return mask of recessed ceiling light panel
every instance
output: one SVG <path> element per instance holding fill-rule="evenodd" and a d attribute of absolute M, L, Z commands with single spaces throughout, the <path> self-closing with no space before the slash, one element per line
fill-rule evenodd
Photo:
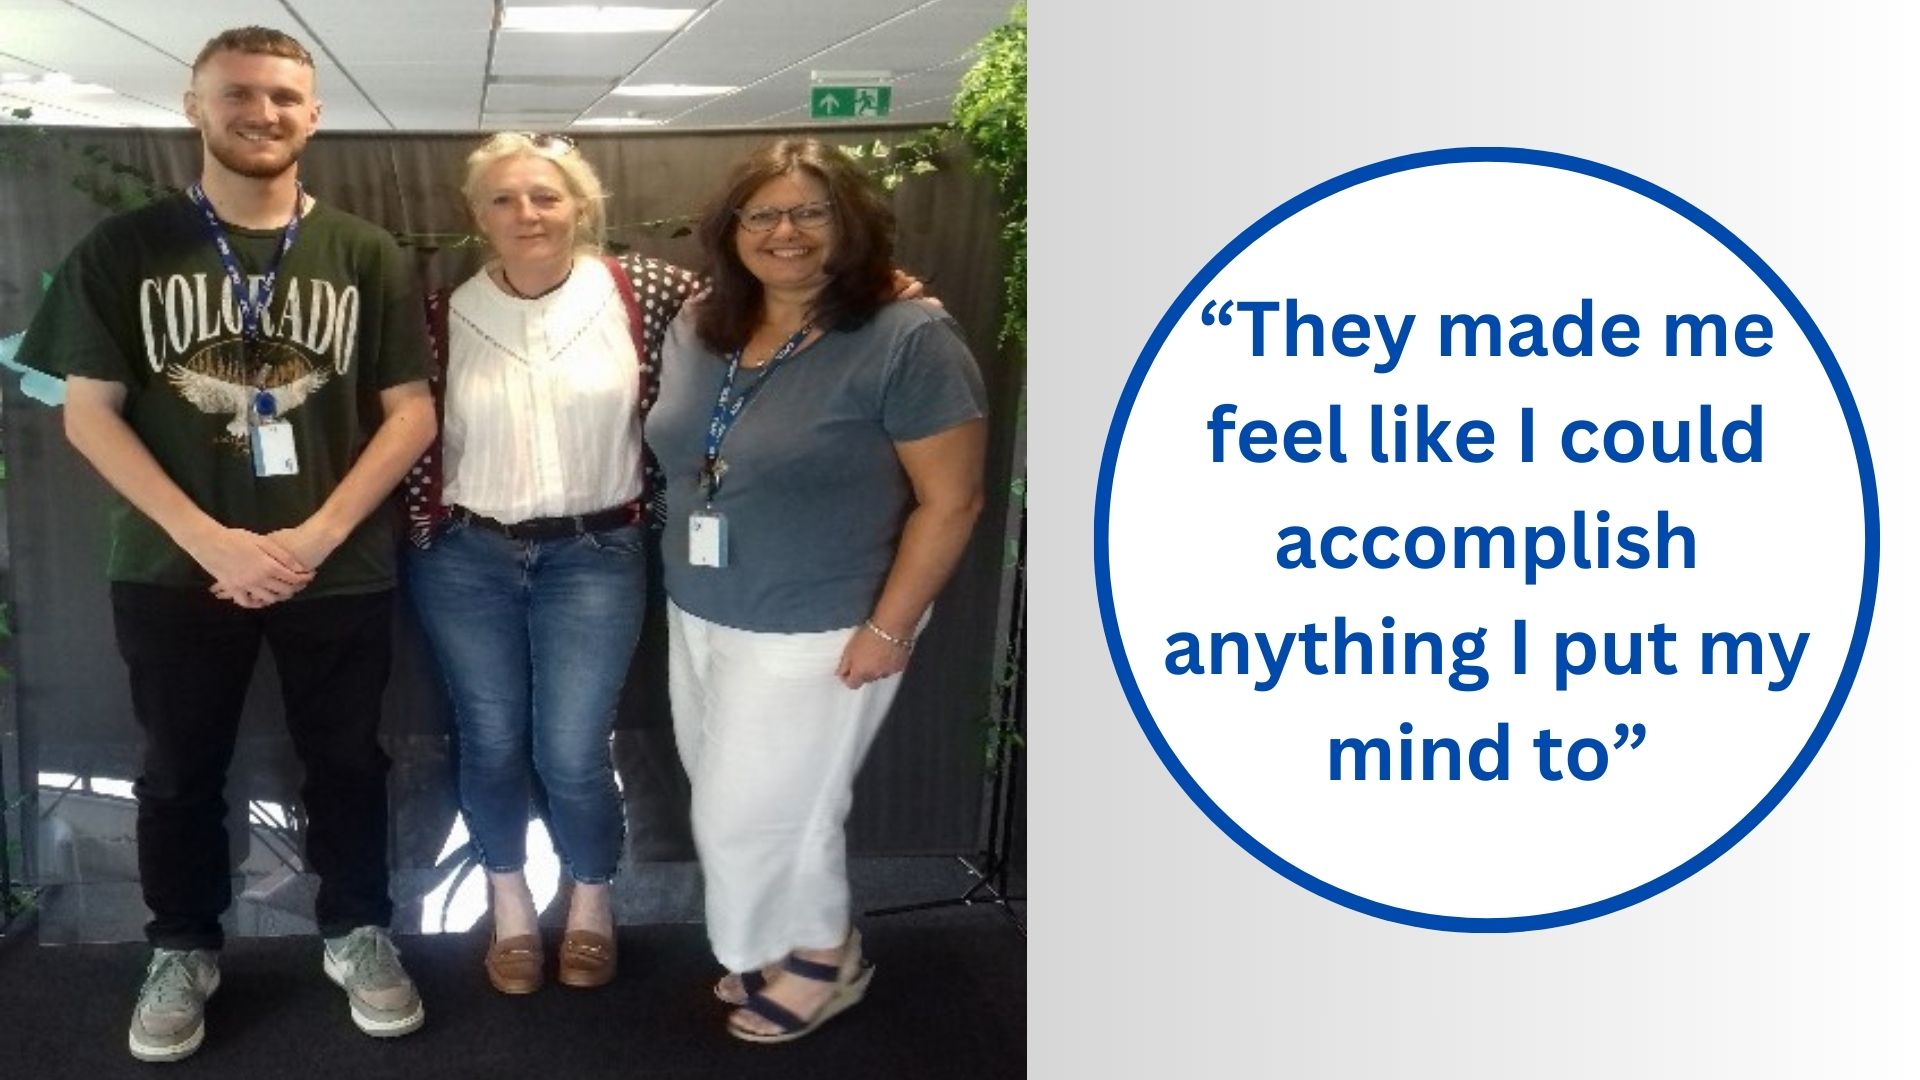
<path fill-rule="evenodd" d="M 507 31 L 551 33 L 662 33 L 677 30 L 695 14 L 695 9 L 630 6 L 576 6 L 547 7 L 509 6 L 503 9 L 500 30 Z"/>
<path fill-rule="evenodd" d="M 735 86 L 673 84 L 644 84 L 640 85 L 615 87 L 611 93 L 617 96 L 670 98 L 712 96 L 735 92 L 740 88 Z"/>

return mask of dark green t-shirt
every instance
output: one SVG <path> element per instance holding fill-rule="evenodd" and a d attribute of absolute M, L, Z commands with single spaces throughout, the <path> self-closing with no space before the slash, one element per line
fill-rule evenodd
<path fill-rule="evenodd" d="M 73 250 L 58 271 L 20 349 L 22 361 L 58 374 L 121 382 L 129 388 L 123 415 L 169 477 L 201 508 L 224 525 L 265 533 L 297 525 L 318 509 L 352 465 L 384 418 L 379 391 L 428 377 L 428 356 L 418 278 L 388 233 L 343 211 L 318 203 L 308 212 L 279 270 L 274 296 L 263 320 L 265 345 L 257 362 L 245 357 L 237 306 L 204 219 L 184 195 L 176 195 L 102 222 Z M 212 580 L 158 525 L 118 497 L 110 515 L 110 580 L 203 588 Z M 394 583 L 394 518 L 384 510 L 371 515 L 327 560 L 300 597 L 374 591 Z M 255 477 L 248 435 L 248 404 L 262 371 L 297 445 L 298 473 L 290 476 Z M 280 231 L 226 228 L 244 275 L 264 274 L 279 243 Z"/>

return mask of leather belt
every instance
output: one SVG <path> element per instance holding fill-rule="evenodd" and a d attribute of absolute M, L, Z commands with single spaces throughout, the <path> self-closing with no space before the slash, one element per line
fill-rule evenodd
<path fill-rule="evenodd" d="M 586 533 L 605 531 L 625 526 L 638 519 L 633 506 L 625 505 L 580 515 L 529 519 L 509 524 L 471 511 L 458 505 L 448 507 L 448 514 L 451 519 L 483 528 L 516 541 L 547 541 L 575 537 Z"/>

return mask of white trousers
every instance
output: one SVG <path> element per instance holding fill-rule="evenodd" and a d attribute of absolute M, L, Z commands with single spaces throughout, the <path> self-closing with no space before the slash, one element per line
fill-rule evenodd
<path fill-rule="evenodd" d="M 729 971 L 749 972 L 780 959 L 796 948 L 830 949 L 841 945 L 850 927 L 844 824 L 851 807 L 853 780 L 901 684 L 898 675 L 850 691 L 834 674 L 852 629 L 792 634 L 746 632 L 703 620 L 669 603 L 669 685 L 678 749 L 692 787 L 691 821 L 704 880 L 707 931 L 716 957 Z"/>

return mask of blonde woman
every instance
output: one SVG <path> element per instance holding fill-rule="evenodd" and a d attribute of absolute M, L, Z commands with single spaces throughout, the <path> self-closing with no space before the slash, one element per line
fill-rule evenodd
<path fill-rule="evenodd" d="M 493 922 L 485 969 L 492 987 L 506 994 L 530 993 L 544 982 L 545 956 L 523 861 L 534 779 L 545 789 L 549 830 L 573 884 L 556 978 L 578 988 L 604 985 L 617 969 L 610 887 L 624 844 L 624 816 L 610 758 L 609 737 L 645 607 L 642 419 L 650 403 L 657 342 L 694 278 L 654 260 L 612 260 L 599 255 L 604 229 L 602 184 L 570 139 L 506 132 L 489 139 L 469 157 L 464 193 L 493 257 L 481 272 L 429 307 L 443 365 L 443 443 L 415 469 L 408 581 L 411 595 L 448 686 L 458 737 L 460 799 L 475 855 L 487 873 Z"/>

